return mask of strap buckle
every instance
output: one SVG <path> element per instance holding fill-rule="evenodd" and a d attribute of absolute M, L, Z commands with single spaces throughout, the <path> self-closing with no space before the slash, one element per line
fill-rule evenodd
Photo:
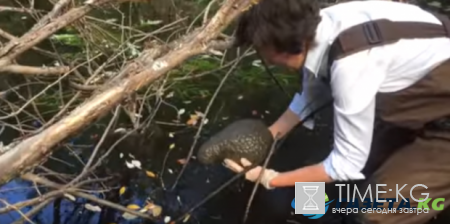
<path fill-rule="evenodd" d="M 373 45 L 377 44 L 382 43 L 383 39 L 380 29 L 377 23 L 373 21 L 363 24 L 363 31 L 366 38 L 369 44 Z"/>

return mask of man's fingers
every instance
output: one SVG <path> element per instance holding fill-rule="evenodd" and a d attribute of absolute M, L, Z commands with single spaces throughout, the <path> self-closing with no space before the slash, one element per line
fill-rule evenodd
<path fill-rule="evenodd" d="M 233 160 L 229 159 L 225 159 L 224 162 L 227 167 L 232 170 L 236 172 L 242 172 L 243 170 L 243 168 L 235 162 Z"/>
<path fill-rule="evenodd" d="M 241 158 L 241 162 L 244 167 L 250 166 L 253 164 L 245 158 Z"/>

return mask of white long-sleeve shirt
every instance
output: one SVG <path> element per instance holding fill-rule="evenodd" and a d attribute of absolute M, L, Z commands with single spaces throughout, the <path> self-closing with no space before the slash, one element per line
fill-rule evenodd
<path fill-rule="evenodd" d="M 393 92 L 401 90 L 413 84 L 442 62 L 450 58 L 450 38 L 409 39 L 359 52 L 343 58 L 334 62 L 330 70 L 331 85 L 326 85 L 318 78 L 320 67 L 324 65 L 326 51 L 340 32 L 352 26 L 372 20 L 384 18 L 394 21 L 409 21 L 426 22 L 440 24 L 439 20 L 431 14 L 413 5 L 399 3 L 387 1 L 355 1 L 332 6 L 321 11 L 322 20 L 318 26 L 315 40 L 317 45 L 308 51 L 306 60 L 302 94 L 296 94 L 289 107 L 295 113 L 302 119 L 330 99 L 334 99 L 334 143 L 332 152 L 323 162 L 327 174 L 334 180 L 353 180 L 366 178 L 361 172 L 367 161 L 371 147 L 375 114 L 375 97 L 378 92 Z M 313 120 L 304 123 L 306 127 L 313 128 Z"/>

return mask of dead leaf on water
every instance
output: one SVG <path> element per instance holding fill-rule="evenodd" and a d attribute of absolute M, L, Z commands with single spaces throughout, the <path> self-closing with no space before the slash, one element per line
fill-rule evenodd
<path fill-rule="evenodd" d="M 125 193 L 126 189 L 126 187 L 124 186 L 120 188 L 119 193 L 121 195 Z"/>
<path fill-rule="evenodd" d="M 129 209 L 135 210 L 140 209 L 140 206 L 135 204 L 130 204 L 126 207 Z"/>
<path fill-rule="evenodd" d="M 70 200 L 75 202 L 76 200 L 76 199 L 73 195 L 66 193 L 63 195 Z"/>
<path fill-rule="evenodd" d="M 144 213 L 148 211 L 148 210 L 147 206 L 144 206 L 141 210 L 140 207 L 138 205 L 134 204 L 131 204 L 126 207 L 129 209 L 135 210 L 140 209 L 139 211 L 140 213 Z M 136 215 L 125 212 L 122 216 L 124 219 L 131 220 L 137 218 L 137 216 Z"/>
<path fill-rule="evenodd" d="M 178 111 L 178 115 L 181 115 L 185 113 L 185 109 L 183 109 L 185 108 L 181 109 Z"/>
<path fill-rule="evenodd" d="M 190 214 L 187 214 L 183 220 L 183 223 L 187 222 L 190 218 Z"/>
<path fill-rule="evenodd" d="M 137 216 L 126 212 L 122 215 L 123 218 L 127 220 L 131 220 L 137 218 Z"/>
<path fill-rule="evenodd" d="M 160 216 L 160 215 L 162 212 L 162 207 L 157 205 L 150 202 L 147 202 L 147 205 L 145 207 L 148 209 L 152 216 L 156 217 Z"/>
<path fill-rule="evenodd" d="M 128 131 L 124 128 L 118 128 L 113 132 L 116 133 L 125 133 Z"/>
<path fill-rule="evenodd" d="M 83 206 L 86 208 L 86 209 L 94 212 L 101 212 L 101 208 L 99 206 L 95 206 L 91 204 L 87 203 Z"/>
<path fill-rule="evenodd" d="M 190 119 L 185 123 L 188 125 L 194 126 L 196 125 L 199 118 L 200 117 L 196 114 L 192 114 L 191 116 L 190 114 Z"/>
<path fill-rule="evenodd" d="M 133 168 L 135 166 L 133 164 L 128 162 L 129 161 L 125 161 L 126 164 L 129 169 Z"/>
<path fill-rule="evenodd" d="M 141 169 L 141 162 L 137 160 L 132 160 L 131 162 L 125 161 L 126 164 L 129 169 L 136 168 Z"/>
<path fill-rule="evenodd" d="M 169 149 L 171 149 L 175 148 L 175 144 L 173 142 L 169 147 Z"/>
<path fill-rule="evenodd" d="M 152 214 L 155 218 L 156 217 L 160 216 L 162 212 L 162 208 L 159 206 L 154 206 L 156 207 L 152 208 Z"/>
<path fill-rule="evenodd" d="M 165 98 L 170 98 L 174 96 L 174 92 L 173 91 L 171 92 L 165 96 L 167 97 Z"/>
<path fill-rule="evenodd" d="M 205 114 L 201 113 L 203 112 L 195 111 L 195 114 L 200 117 L 205 117 Z"/>
<path fill-rule="evenodd" d="M 146 175 L 149 177 L 154 178 L 156 177 L 156 174 L 151 171 L 146 171 Z"/>

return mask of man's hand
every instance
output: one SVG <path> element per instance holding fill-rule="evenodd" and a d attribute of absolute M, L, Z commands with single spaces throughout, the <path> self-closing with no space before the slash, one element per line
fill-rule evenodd
<path fill-rule="evenodd" d="M 267 189 L 272 189 L 274 188 L 270 186 L 270 181 L 277 176 L 278 176 L 279 173 L 271 169 L 264 169 L 260 166 L 257 166 L 246 173 L 246 179 L 252 182 L 256 182 L 261 172 L 263 172 L 262 174 L 260 183 Z M 244 166 L 241 166 L 232 160 L 230 159 L 225 159 L 224 161 L 224 165 L 231 170 L 237 173 L 241 172 L 245 169 L 244 168 L 252 165 L 253 164 L 246 159 L 241 157 L 241 164 Z"/>

